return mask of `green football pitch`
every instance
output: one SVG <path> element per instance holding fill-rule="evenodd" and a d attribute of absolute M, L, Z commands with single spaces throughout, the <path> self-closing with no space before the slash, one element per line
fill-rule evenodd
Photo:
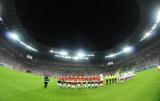
<path fill-rule="evenodd" d="M 43 89 L 43 77 L 41 77 L 25 73 L 12 70 L 7 68 L 1 67 L 0 68 L 0 101 L 160 101 L 160 72 L 159 72 L 154 69 L 147 70 L 137 73 L 135 79 L 130 80 L 126 82 L 121 83 L 114 85 L 110 85 L 106 87 L 101 88 L 79 89 L 61 89 L 57 87 L 56 86 L 56 82 L 57 81 L 52 78 L 50 78 L 50 80 L 49 85 L 47 89 Z"/>

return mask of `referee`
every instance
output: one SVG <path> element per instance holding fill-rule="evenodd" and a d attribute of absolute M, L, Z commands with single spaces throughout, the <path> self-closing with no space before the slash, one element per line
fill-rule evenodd
<path fill-rule="evenodd" d="M 46 77 L 45 75 L 44 80 L 44 88 L 46 89 L 48 85 L 49 80 L 50 81 L 47 75 Z"/>
<path fill-rule="evenodd" d="M 109 77 L 107 76 L 105 77 L 106 81 L 106 85 L 110 84 L 109 83 Z"/>

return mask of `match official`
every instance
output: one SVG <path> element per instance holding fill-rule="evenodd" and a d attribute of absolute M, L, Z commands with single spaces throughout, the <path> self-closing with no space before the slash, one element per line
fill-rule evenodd
<path fill-rule="evenodd" d="M 44 79 L 44 88 L 47 88 L 49 80 L 48 76 L 45 76 Z"/>

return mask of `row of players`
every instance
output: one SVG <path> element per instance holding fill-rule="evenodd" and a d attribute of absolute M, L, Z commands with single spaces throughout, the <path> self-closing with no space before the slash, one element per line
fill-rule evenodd
<path fill-rule="evenodd" d="M 105 79 L 106 82 L 104 84 L 103 79 L 103 75 L 97 76 L 59 76 L 57 81 L 58 81 L 57 83 L 58 87 L 63 88 L 90 88 L 101 87 L 105 84 L 107 85 L 112 84 L 116 84 L 118 81 L 127 80 L 135 77 L 135 74 L 130 72 L 126 73 L 124 73 L 120 75 L 106 75 L 104 79 Z M 49 81 L 48 76 L 45 76 L 44 80 L 45 88 L 47 87 Z"/>
<path fill-rule="evenodd" d="M 103 85 L 103 77 L 101 76 L 60 76 L 58 77 L 58 81 L 57 83 L 58 87 L 63 88 L 89 88 L 102 87 Z"/>
<path fill-rule="evenodd" d="M 106 85 L 113 84 L 117 83 L 117 82 L 119 78 L 119 76 L 117 75 L 109 75 L 111 76 L 107 76 L 105 77 L 106 83 Z"/>

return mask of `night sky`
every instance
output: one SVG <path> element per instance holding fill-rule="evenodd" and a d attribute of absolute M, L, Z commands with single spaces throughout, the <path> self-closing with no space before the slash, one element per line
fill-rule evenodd
<path fill-rule="evenodd" d="M 140 16 L 139 8 L 135 0 L 62 0 L 23 0 L 15 0 L 16 7 L 18 16 L 24 27 L 30 36 L 40 43 L 44 44 L 51 47 L 67 49 L 78 49 L 101 50 L 105 50 L 110 49 L 116 46 L 122 42 L 129 37 L 131 33 L 135 30 L 139 22 Z"/>

